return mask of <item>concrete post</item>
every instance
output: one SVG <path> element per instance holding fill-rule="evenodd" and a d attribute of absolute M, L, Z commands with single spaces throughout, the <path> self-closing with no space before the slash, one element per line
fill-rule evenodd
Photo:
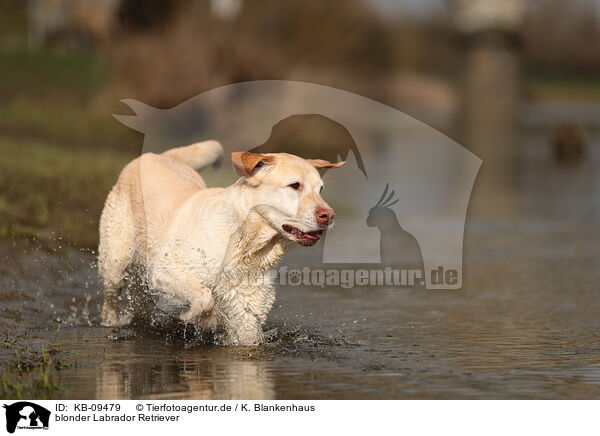
<path fill-rule="evenodd" d="M 496 216 L 508 213 L 513 209 L 511 194 L 514 190 L 515 153 L 519 144 L 518 124 L 521 100 L 520 30 L 524 14 L 525 0 L 453 0 L 455 26 L 460 35 L 462 53 L 461 98 L 459 135 L 464 145 L 484 160 L 475 186 L 471 202 L 471 211 L 476 214 L 491 214 Z"/>

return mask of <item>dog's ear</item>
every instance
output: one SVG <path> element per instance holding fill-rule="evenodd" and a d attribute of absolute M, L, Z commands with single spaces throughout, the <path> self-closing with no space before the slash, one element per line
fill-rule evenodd
<path fill-rule="evenodd" d="M 345 161 L 338 162 L 336 163 L 332 163 L 326 160 L 320 159 L 308 159 L 308 163 L 309 161 L 314 167 L 318 169 L 325 168 L 334 168 L 342 166 L 347 162 Z"/>
<path fill-rule="evenodd" d="M 265 164 L 271 164 L 276 160 L 275 156 L 248 152 L 234 152 L 232 155 L 232 161 L 235 171 L 238 176 L 248 176 L 257 168 Z"/>

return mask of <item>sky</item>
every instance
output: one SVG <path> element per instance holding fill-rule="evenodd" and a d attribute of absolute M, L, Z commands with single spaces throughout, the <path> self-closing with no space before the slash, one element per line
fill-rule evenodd
<path fill-rule="evenodd" d="M 445 10 L 447 6 L 445 4 L 448 0 L 367 0 L 367 2 L 372 4 L 384 14 L 403 14 L 415 16 L 423 16 L 435 11 Z"/>
<path fill-rule="evenodd" d="M 371 4 L 384 15 L 395 14 L 402 14 L 416 17 L 425 16 L 433 12 L 448 11 L 448 5 L 453 0 L 365 0 Z M 574 0 L 584 3 L 588 3 L 597 6 L 599 14 L 600 12 L 600 0 Z M 532 3 L 539 2 L 545 0 L 528 0 Z M 497 2 L 503 0 L 486 0 L 484 1 Z M 574 1 L 572 0 L 563 0 L 566 1 Z"/>

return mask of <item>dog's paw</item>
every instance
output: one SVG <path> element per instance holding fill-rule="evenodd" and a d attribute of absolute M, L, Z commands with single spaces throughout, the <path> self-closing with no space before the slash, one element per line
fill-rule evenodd
<path fill-rule="evenodd" d="M 132 321 L 132 315 L 130 314 L 119 315 L 115 310 L 109 307 L 105 304 L 102 309 L 101 320 L 101 325 L 104 327 L 123 327 L 129 325 Z"/>
<path fill-rule="evenodd" d="M 246 326 L 231 330 L 233 329 L 230 328 L 225 342 L 226 345 L 241 346 L 251 346 L 258 345 L 264 342 L 265 338 L 264 334 L 260 326 L 252 327 Z"/>
<path fill-rule="evenodd" d="M 180 314 L 180 319 L 185 322 L 189 323 L 193 323 L 199 319 L 203 315 L 209 312 L 213 309 L 214 304 L 214 300 L 212 294 L 209 290 L 205 290 L 207 291 L 201 293 L 193 299 L 189 301 L 190 306 L 188 310 L 185 311 Z"/>

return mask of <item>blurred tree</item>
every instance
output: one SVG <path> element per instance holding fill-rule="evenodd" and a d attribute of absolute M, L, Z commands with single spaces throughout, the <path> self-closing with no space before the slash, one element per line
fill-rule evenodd
<path fill-rule="evenodd" d="M 118 24 L 122 29 L 132 31 L 154 31 L 159 27 L 163 27 L 167 25 L 181 4 L 181 0 L 121 0 L 117 12 L 117 20 Z"/>
<path fill-rule="evenodd" d="M 365 77 L 381 77 L 393 69 L 392 61 L 393 41 L 390 37 L 389 29 L 361 0 L 349 0 L 342 3 L 331 0 L 292 0 L 284 2 L 275 2 L 267 0 L 247 0 L 236 15 L 223 20 L 208 1 L 179 3 L 175 0 L 167 2 L 141 2 L 137 0 L 125 0 L 120 9 L 120 20 L 127 32 L 120 32 L 106 48 L 120 86 L 119 93 L 128 88 L 130 95 L 155 105 L 170 106 L 205 90 L 235 82 L 262 79 L 286 79 L 310 81 L 364 92 Z"/>
<path fill-rule="evenodd" d="M 0 0 L 0 45 L 14 45 L 19 43 L 23 44 L 26 39 L 27 33 L 27 3 L 21 0 Z"/>
<path fill-rule="evenodd" d="M 574 0 L 567 2 L 560 0 L 545 0 L 534 2 L 524 27 L 525 59 L 528 65 L 538 71 L 553 71 L 565 73 L 600 73 L 600 13 L 597 5 L 589 1 Z"/>

